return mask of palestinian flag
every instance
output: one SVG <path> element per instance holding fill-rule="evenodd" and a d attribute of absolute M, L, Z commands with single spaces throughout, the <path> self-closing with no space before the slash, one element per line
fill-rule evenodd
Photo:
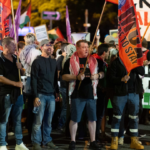
<path fill-rule="evenodd" d="M 64 39 L 64 38 L 59 28 L 57 27 L 53 29 L 48 31 L 49 38 L 55 40 L 58 38 Z"/>
<path fill-rule="evenodd" d="M 29 21 L 30 23 L 31 13 L 31 0 L 30 2 L 26 8 L 22 11 L 20 19 L 20 26 L 21 30 Z"/>
<path fill-rule="evenodd" d="M 119 0 L 106 0 L 107 1 L 115 4 L 119 4 L 118 3 Z"/>

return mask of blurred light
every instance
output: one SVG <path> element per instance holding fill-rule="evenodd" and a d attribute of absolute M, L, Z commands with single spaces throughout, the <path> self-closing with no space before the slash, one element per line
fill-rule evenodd
<path fill-rule="evenodd" d="M 109 34 L 106 34 L 105 37 L 106 38 Z"/>
<path fill-rule="evenodd" d="M 20 29 L 22 28 L 19 28 L 19 36 L 24 36 L 28 33 L 34 33 L 34 28 L 32 27 L 23 27 L 25 28 Z"/>

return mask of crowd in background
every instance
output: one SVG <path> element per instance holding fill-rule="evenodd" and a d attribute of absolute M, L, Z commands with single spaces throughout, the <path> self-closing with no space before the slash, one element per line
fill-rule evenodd
<path fill-rule="evenodd" d="M 142 43 L 143 51 L 144 65 L 133 70 L 129 77 L 119 57 L 118 45 L 112 36 L 107 36 L 104 41 L 104 43 L 99 45 L 99 36 L 97 36 L 95 46 L 91 47 L 92 43 L 84 40 L 80 40 L 74 45 L 67 42 L 61 39 L 57 39 L 56 41 L 44 40 L 38 43 L 34 34 L 29 33 L 24 37 L 25 42 L 22 41 L 18 42 L 18 53 L 16 50 L 16 46 L 13 39 L 9 38 L 4 38 L 3 43 L 3 52 L 0 53 L 0 81 L 1 85 L 0 90 L 0 107 L 4 107 L 4 109 L 0 111 L 0 131 L 4 130 L 0 135 L 0 150 L 6 150 L 6 141 L 7 137 L 6 134 L 14 132 L 16 137 L 16 150 L 25 150 L 29 149 L 22 142 L 21 116 L 26 118 L 24 125 L 28 130 L 28 135 L 33 145 L 33 150 L 41 150 L 41 144 L 42 144 L 54 149 L 60 149 L 52 142 L 52 138 L 50 135 L 52 130 L 63 133 L 67 136 L 71 136 L 71 141 L 69 147 L 70 150 L 75 150 L 76 136 L 81 139 L 88 135 L 87 127 L 89 129 L 90 143 L 90 149 L 100 149 L 103 145 L 101 139 L 105 139 L 106 135 L 105 131 L 106 123 L 112 124 L 111 131 L 112 136 L 111 149 L 118 149 L 118 144 L 123 145 L 124 143 L 124 135 L 125 133 L 131 136 L 131 148 L 140 149 L 145 149 L 137 137 L 142 136 L 138 132 L 138 126 L 139 122 L 150 126 L 149 113 L 149 109 L 142 109 L 142 102 L 144 91 L 142 83 L 142 78 L 139 76 L 144 76 L 144 66 L 150 65 L 150 53 L 147 42 L 144 38 Z M 23 88 L 23 101 L 19 101 L 16 96 L 19 96 L 20 88 Z M 107 109 L 109 99 L 111 102 L 114 109 Z M 18 68 L 21 72 L 21 76 L 22 82 L 19 82 Z M 16 66 L 17 59 L 16 54 L 19 58 L 19 61 Z M 90 52 L 90 55 L 88 63 L 86 63 Z M 84 73 L 83 73 L 85 65 L 86 64 L 87 66 Z M 109 115 L 109 120 L 105 117 Z M 78 135 L 76 133 L 78 127 Z M 79 88 L 80 81 L 82 82 Z M 23 111 L 23 105 L 25 106 Z"/>

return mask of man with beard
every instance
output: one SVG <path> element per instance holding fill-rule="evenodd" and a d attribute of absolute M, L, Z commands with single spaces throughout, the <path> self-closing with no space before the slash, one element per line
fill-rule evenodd
<path fill-rule="evenodd" d="M 21 99 L 19 98 L 20 94 L 20 88 L 24 87 L 23 86 L 22 82 L 19 82 L 19 78 L 18 69 L 20 69 L 22 76 L 24 73 L 24 71 L 21 64 L 19 63 L 17 63 L 17 59 L 16 55 L 14 55 L 16 48 L 16 44 L 13 38 L 8 37 L 3 39 L 2 44 L 3 48 L 3 52 L 0 53 L 0 101 L 0 150 L 7 150 L 6 145 L 5 136 L 6 138 L 6 127 L 10 113 L 11 112 L 15 132 L 16 144 L 15 150 L 28 150 L 22 141 L 23 135 L 22 136 L 21 118 L 23 107 L 23 98 Z"/>
<path fill-rule="evenodd" d="M 34 100 L 34 107 L 38 107 L 38 111 L 34 114 L 34 118 L 31 138 L 33 143 L 33 150 L 43 150 L 40 146 L 41 142 L 42 142 L 44 146 L 45 144 L 48 148 L 57 149 L 59 148 L 53 144 L 51 136 L 50 136 L 52 128 L 51 125 L 52 120 L 55 109 L 55 98 L 54 93 L 56 90 L 56 100 L 59 100 L 58 95 L 59 92 L 57 82 L 56 60 L 51 58 L 49 55 L 51 51 L 51 46 L 49 42 L 49 40 L 42 40 L 40 44 L 42 52 L 41 56 L 38 56 L 34 61 L 32 65 L 31 74 L 31 85 L 33 90 Z M 41 128 L 42 122 L 43 124 L 43 143 L 42 141 Z"/>
<path fill-rule="evenodd" d="M 86 105 L 86 109 L 88 118 L 88 126 L 90 134 L 91 143 L 90 144 L 90 148 L 96 150 L 100 149 L 100 146 L 96 143 L 95 139 L 96 123 L 97 118 L 96 115 L 96 105 L 97 93 L 96 88 L 97 90 L 98 79 L 101 79 L 103 76 L 103 72 L 99 72 L 97 60 L 92 56 L 89 57 L 87 65 L 86 62 L 87 58 L 89 54 L 88 43 L 88 42 L 84 40 L 81 40 L 76 43 L 76 47 L 77 51 L 72 55 L 70 59 L 67 60 L 64 66 L 62 79 L 69 82 L 69 96 L 71 96 L 71 117 L 70 126 L 71 142 L 69 146 L 69 150 L 75 150 L 75 141 L 78 124 L 79 123 L 81 119 L 82 113 Z M 84 67 L 86 63 L 86 68 L 85 73 L 83 73 Z M 82 81 L 81 85 L 79 89 L 78 88 L 80 81 Z"/>

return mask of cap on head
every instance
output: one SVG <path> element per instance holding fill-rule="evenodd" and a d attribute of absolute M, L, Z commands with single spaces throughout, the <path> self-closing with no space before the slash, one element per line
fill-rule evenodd
<path fill-rule="evenodd" d="M 41 47 L 46 44 L 50 44 L 50 41 L 47 39 L 45 39 L 40 42 L 40 47 Z"/>
<path fill-rule="evenodd" d="M 115 38 L 113 36 L 109 35 L 105 37 L 104 42 L 108 44 L 112 44 L 109 42 L 115 41 Z"/>

